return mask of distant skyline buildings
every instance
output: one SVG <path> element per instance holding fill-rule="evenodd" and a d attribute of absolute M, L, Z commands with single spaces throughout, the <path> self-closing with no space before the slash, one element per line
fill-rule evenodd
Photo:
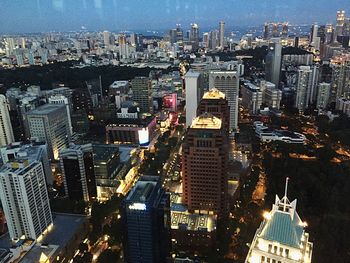
<path fill-rule="evenodd" d="M 322 23 L 335 22 L 334 14 L 338 10 L 344 10 L 349 13 L 347 0 L 341 0 L 333 2 L 324 0 L 318 1 L 314 0 L 305 2 L 300 0 L 291 1 L 286 4 L 276 0 L 270 1 L 260 1 L 254 0 L 241 2 L 237 0 L 229 1 L 220 0 L 214 5 L 210 0 L 198 1 L 163 1 L 141 2 L 134 0 L 129 1 L 113 0 L 102 1 L 98 0 L 91 1 L 83 0 L 28 1 L 22 0 L 16 1 L 2 0 L 1 33 L 23 33 L 57 31 L 67 31 L 85 29 L 95 31 L 109 30 L 113 31 L 124 30 L 161 30 L 172 27 L 176 23 L 187 25 L 194 23 L 198 23 L 202 29 L 215 26 L 219 20 L 225 21 L 227 28 L 234 26 L 260 25 L 270 21 L 287 21 L 293 24 L 311 24 L 315 22 Z M 129 19 L 135 16 L 139 19 Z"/>

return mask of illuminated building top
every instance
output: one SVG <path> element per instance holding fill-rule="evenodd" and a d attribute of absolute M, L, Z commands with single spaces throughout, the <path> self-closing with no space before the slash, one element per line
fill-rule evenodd
<path fill-rule="evenodd" d="M 199 116 L 194 119 L 190 128 L 197 129 L 220 129 L 222 125 L 222 121 L 218 118 L 209 113 L 205 113 Z"/>
<path fill-rule="evenodd" d="M 207 92 L 203 95 L 203 99 L 225 99 L 225 94 L 218 90 L 219 89 L 213 88 Z"/>
<path fill-rule="evenodd" d="M 288 177 L 286 183 L 285 194 L 281 200 L 277 195 L 271 211 L 264 213 L 264 220 L 256 232 L 245 263 L 266 262 L 295 262 L 310 263 L 311 261 L 313 245 L 309 240 L 309 234 L 305 232 L 306 222 L 303 222 L 296 211 L 296 200 L 290 202 L 287 197 Z"/>

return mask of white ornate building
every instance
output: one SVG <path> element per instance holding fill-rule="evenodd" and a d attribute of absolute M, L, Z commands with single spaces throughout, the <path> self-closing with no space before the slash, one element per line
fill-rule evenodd
<path fill-rule="evenodd" d="M 290 202 L 287 197 L 287 178 L 285 196 L 281 200 L 276 194 L 276 199 L 271 211 L 264 214 L 264 220 L 257 230 L 250 248 L 245 263 L 311 263 L 313 244 L 309 240 L 309 234 L 305 232 L 306 223 L 301 220 L 296 210 L 296 200 Z"/>

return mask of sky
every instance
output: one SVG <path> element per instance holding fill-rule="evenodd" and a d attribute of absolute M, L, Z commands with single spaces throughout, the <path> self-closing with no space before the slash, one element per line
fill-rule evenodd
<path fill-rule="evenodd" d="M 0 33 L 25 33 L 80 30 L 84 26 L 87 30 L 96 31 L 104 30 L 117 31 L 128 30 L 132 31 L 143 30 L 162 30 L 175 27 L 175 23 L 180 23 L 185 28 L 194 22 L 199 24 L 200 28 L 212 28 L 217 27 L 218 21 L 223 20 L 228 27 L 250 26 L 257 26 L 262 24 L 266 21 L 287 21 L 293 24 L 303 24 L 335 22 L 336 10 L 344 9 L 350 17 L 350 7 L 349 0 L 215 0 L 0 0 Z"/>

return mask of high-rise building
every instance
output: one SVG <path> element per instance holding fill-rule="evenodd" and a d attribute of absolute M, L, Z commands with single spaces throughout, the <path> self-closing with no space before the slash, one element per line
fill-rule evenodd
<path fill-rule="evenodd" d="M 333 57 L 331 61 L 332 74 L 331 89 L 330 102 L 335 102 L 337 98 L 341 97 L 350 93 L 350 55 L 346 54 L 341 54 Z"/>
<path fill-rule="evenodd" d="M 220 21 L 219 24 L 219 48 L 222 49 L 224 48 L 224 41 L 225 27 L 225 23 L 224 21 Z"/>
<path fill-rule="evenodd" d="M 282 22 L 282 35 L 283 37 L 287 37 L 288 35 L 288 22 L 284 22 L 283 24 Z"/>
<path fill-rule="evenodd" d="M 65 105 L 68 118 L 69 126 L 70 130 L 70 134 L 74 133 L 73 132 L 73 130 L 71 118 L 71 105 L 69 102 L 68 98 L 62 95 L 54 95 L 50 97 L 49 96 L 48 102 L 52 104 L 58 104 Z"/>
<path fill-rule="evenodd" d="M 266 81 L 261 81 L 260 84 L 260 89 L 263 93 L 263 103 L 273 109 L 280 109 L 280 105 L 282 98 L 282 91 L 276 88 L 276 87 L 273 83 Z"/>
<path fill-rule="evenodd" d="M 9 105 L 7 100 L 5 96 L 4 95 L 0 95 L 0 146 L 3 146 L 12 143 L 14 140 L 14 136 L 11 122 L 9 112 Z"/>
<path fill-rule="evenodd" d="M 11 240 L 19 239 L 23 236 L 26 238 L 38 239 L 49 227 L 52 223 L 52 218 L 46 186 L 43 168 L 41 162 L 29 160 L 16 161 L 18 160 L 5 164 L 0 170 L 0 197 L 5 214 Z"/>
<path fill-rule="evenodd" d="M 186 103 L 186 127 L 190 126 L 192 122 L 192 120 L 196 117 L 196 113 L 198 105 L 199 102 L 202 95 L 202 93 L 200 85 L 200 73 L 195 72 L 191 71 L 188 71 L 185 76 L 185 81 Z"/>
<path fill-rule="evenodd" d="M 111 36 L 110 32 L 106 31 L 104 31 L 103 34 L 103 45 L 104 43 L 105 47 L 109 47 L 110 43 L 110 40 Z"/>
<path fill-rule="evenodd" d="M 93 152 L 92 145 L 90 144 L 80 145 L 70 144 L 69 148 L 63 149 L 60 152 L 60 162 L 64 183 L 65 192 L 68 197 L 73 200 L 83 200 L 86 202 L 90 201 L 96 198 L 97 196 L 96 184 L 94 171 Z"/>
<path fill-rule="evenodd" d="M 46 104 L 26 113 L 27 120 L 30 133 L 32 138 L 36 138 L 40 141 L 45 141 L 48 146 L 48 154 L 51 159 L 58 159 L 59 150 L 66 148 L 69 144 L 71 137 L 69 123 L 66 109 L 65 105 L 55 104 Z"/>
<path fill-rule="evenodd" d="M 330 90 L 331 86 L 330 83 L 327 83 L 323 82 L 321 83 L 320 83 L 318 88 L 317 103 L 317 109 L 324 109 L 327 107 L 329 99 L 330 94 Z"/>
<path fill-rule="evenodd" d="M 199 40 L 199 28 L 198 24 L 194 23 L 192 25 L 191 23 L 191 28 L 189 37 L 189 41 L 193 43 L 192 44 L 194 48 L 194 49 L 198 48 Z"/>
<path fill-rule="evenodd" d="M 153 112 L 153 106 L 152 95 L 151 84 L 150 80 L 146 77 L 136 77 L 131 81 L 133 96 L 133 100 L 138 103 L 140 107 L 140 111 L 144 113 L 148 113 Z"/>
<path fill-rule="evenodd" d="M 310 95 L 312 83 L 312 71 L 310 66 L 300 66 L 298 70 L 297 81 L 296 96 L 295 103 L 295 107 L 299 109 L 300 110 L 304 110 L 309 107 L 310 99 Z"/>
<path fill-rule="evenodd" d="M 240 71 L 236 70 L 228 71 L 211 71 L 209 74 L 209 88 L 216 88 L 225 94 L 230 108 L 230 132 L 237 130 L 238 124 L 238 109 L 239 87 L 239 72 Z"/>
<path fill-rule="evenodd" d="M 338 37 L 342 36 L 343 34 L 343 28 L 345 20 L 345 11 L 343 10 L 339 10 L 338 12 L 337 10 L 336 24 L 334 40 L 335 42 L 338 41 Z"/>
<path fill-rule="evenodd" d="M 265 68 L 266 80 L 267 80 L 275 84 L 277 88 L 279 87 L 280 75 L 281 68 L 282 52 L 282 47 L 280 43 L 270 43 L 268 53 L 266 57 Z"/>
<path fill-rule="evenodd" d="M 11 162 L 17 160 L 29 160 L 38 161 L 42 163 L 43 169 L 45 176 L 47 186 L 48 185 L 53 185 L 53 180 L 52 173 L 47 151 L 47 144 L 44 142 L 29 141 L 31 142 L 15 142 L 8 145 L 0 148 L 0 155 L 3 163 Z"/>
<path fill-rule="evenodd" d="M 296 211 L 296 200 L 290 202 L 287 197 L 287 188 L 284 196 L 281 200 L 277 195 L 272 210 L 264 213 L 264 220 L 257 230 L 249 250 L 245 263 L 289 262 L 290 263 L 311 263 L 313 247 L 313 244 L 309 240 L 309 235 L 305 230 L 307 223 L 302 221 Z"/>
<path fill-rule="evenodd" d="M 209 32 L 209 41 L 208 46 L 209 44 L 209 49 L 213 49 L 212 50 L 216 49 L 218 45 L 219 32 L 218 30 L 214 30 Z"/>
<path fill-rule="evenodd" d="M 197 211 L 204 213 L 214 212 L 223 215 L 227 212 L 228 204 L 227 194 L 228 186 L 227 170 L 229 149 L 228 148 L 228 135 L 221 120 L 209 113 L 204 113 L 193 120 L 192 124 L 188 130 L 185 140 L 182 146 L 182 164 L 183 186 L 183 192 L 184 202 L 190 211 Z"/>
<path fill-rule="evenodd" d="M 253 114 L 257 114 L 260 109 L 263 102 L 263 94 L 258 86 L 255 85 L 249 82 L 246 82 L 241 85 L 242 103 L 243 107 L 245 107 L 249 112 Z"/>
<path fill-rule="evenodd" d="M 138 180 L 136 184 L 122 202 L 122 219 L 124 224 L 124 228 L 125 233 L 123 242 L 125 262 L 130 263 L 161 263 L 165 262 L 169 252 L 170 244 L 170 209 L 169 211 L 170 202 L 169 195 L 163 190 L 158 176 L 143 176 Z"/>
<path fill-rule="evenodd" d="M 207 112 L 222 120 L 222 124 L 224 127 L 227 133 L 229 132 L 229 123 L 230 113 L 227 98 L 226 100 L 226 95 L 215 88 L 213 88 L 204 94 L 201 100 L 197 109 L 197 116 L 199 116 Z"/>

